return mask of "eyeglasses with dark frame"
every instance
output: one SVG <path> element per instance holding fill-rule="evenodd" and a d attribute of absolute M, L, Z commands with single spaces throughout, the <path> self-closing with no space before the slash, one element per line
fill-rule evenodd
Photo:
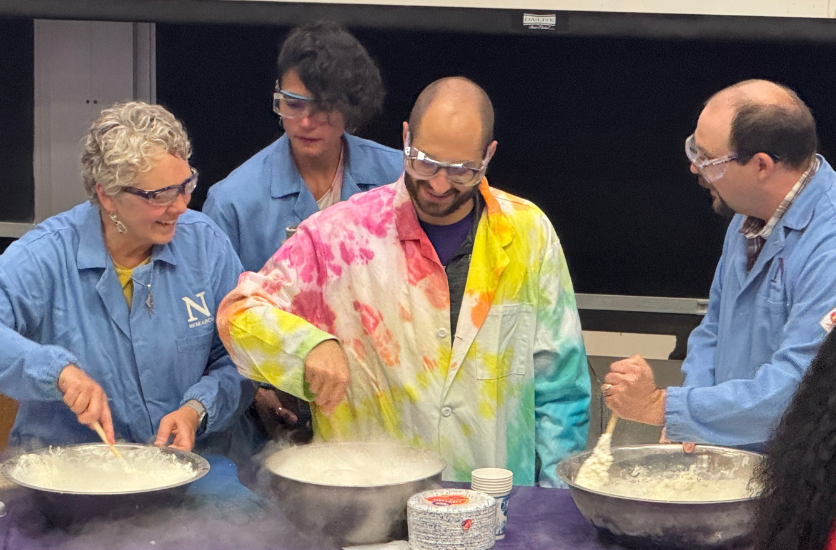
<path fill-rule="evenodd" d="M 472 161 L 466 161 L 453 163 L 435 160 L 411 145 L 411 135 L 408 130 L 404 146 L 404 168 L 411 176 L 421 179 L 430 178 L 436 175 L 443 168 L 446 178 L 449 182 L 460 186 L 471 187 L 479 184 L 490 160 L 486 150 L 480 166 L 474 167 Z"/>
<path fill-rule="evenodd" d="M 121 191 L 141 197 L 150 203 L 159 206 L 167 206 L 173 203 L 181 193 L 189 197 L 197 186 L 198 180 L 198 173 L 194 168 L 190 168 L 191 175 L 186 180 L 179 184 L 149 191 L 142 190 L 132 186 L 123 187 Z"/>

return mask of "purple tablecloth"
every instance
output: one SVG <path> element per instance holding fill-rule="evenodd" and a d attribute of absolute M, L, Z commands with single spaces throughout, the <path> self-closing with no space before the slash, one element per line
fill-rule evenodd
<path fill-rule="evenodd" d="M 0 518 L 0 550 L 37 550 L 51 548 L 95 550 L 146 549 L 211 550 L 215 549 L 286 550 L 329 549 L 321 544 L 306 539 L 290 526 L 271 501 L 260 498 L 236 482 L 234 467 L 218 458 L 212 460 L 210 475 L 191 486 L 186 502 L 175 510 L 166 508 L 150 513 L 140 513 L 128 520 L 93 521 L 67 530 L 51 526 L 37 507 L 30 492 L 18 489 L 0 493 L 7 506 L 7 516 Z M 575 507 L 568 490 L 515 487 L 509 500 L 509 520 L 505 539 L 496 543 L 496 550 L 593 550 L 622 548 L 600 540 Z"/>

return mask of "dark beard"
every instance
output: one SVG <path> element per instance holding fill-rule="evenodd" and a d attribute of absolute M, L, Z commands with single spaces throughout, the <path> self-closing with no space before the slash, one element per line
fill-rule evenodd
<path fill-rule="evenodd" d="M 729 220 L 735 216 L 736 212 L 719 196 L 719 192 L 716 199 L 713 195 L 710 195 L 712 200 L 712 210 L 724 219 Z M 711 185 L 700 175 L 697 176 L 699 185 L 707 190 L 711 191 Z"/>
<path fill-rule="evenodd" d="M 420 211 L 429 216 L 443 218 L 455 212 L 468 202 L 472 200 L 478 192 L 479 185 L 468 188 L 462 191 L 454 187 L 451 189 L 455 195 L 453 200 L 448 207 L 441 209 L 433 204 L 428 204 L 420 199 L 418 192 L 420 187 L 423 186 L 431 187 L 426 180 L 415 180 L 405 171 L 404 176 L 405 185 L 409 193 L 413 203 Z"/>
<path fill-rule="evenodd" d="M 714 212 L 722 217 L 727 220 L 729 220 L 734 217 L 736 213 L 719 195 L 717 199 L 713 199 L 712 204 L 712 208 Z"/>

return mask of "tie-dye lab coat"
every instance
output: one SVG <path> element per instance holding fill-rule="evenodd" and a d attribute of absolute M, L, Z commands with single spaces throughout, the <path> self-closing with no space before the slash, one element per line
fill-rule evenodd
<path fill-rule="evenodd" d="M 450 336 L 449 294 L 446 275 L 433 247 L 421 227 L 402 178 L 395 183 L 363 193 L 310 217 L 258 273 L 243 273 L 235 290 L 223 300 L 218 313 L 219 332 L 241 374 L 309 400 L 313 399 L 304 382 L 304 360 L 309 351 L 324 340 L 336 338 L 344 345 L 352 375 L 346 398 L 329 417 L 314 408 L 314 432 L 317 440 L 364 440 L 390 437 L 438 452 L 448 461 L 445 480 L 469 481 L 471 470 L 478 467 L 506 467 L 514 472 L 515 485 L 534 485 L 536 456 L 540 463 L 539 482 L 544 486 L 560 485 L 554 467 L 566 455 L 583 449 L 587 438 L 590 382 L 573 289 L 560 243 L 547 217 L 533 204 L 489 187 L 485 179 L 479 187 L 486 204 L 476 232 L 468 277 L 454 342 Z"/>

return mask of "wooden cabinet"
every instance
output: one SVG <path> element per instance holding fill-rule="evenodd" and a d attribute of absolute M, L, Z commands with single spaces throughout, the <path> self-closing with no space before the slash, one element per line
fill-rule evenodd
<path fill-rule="evenodd" d="M 14 422 L 17 410 L 17 405 L 16 401 L 4 395 L 0 394 L 0 452 L 8 446 L 8 436 Z"/>

